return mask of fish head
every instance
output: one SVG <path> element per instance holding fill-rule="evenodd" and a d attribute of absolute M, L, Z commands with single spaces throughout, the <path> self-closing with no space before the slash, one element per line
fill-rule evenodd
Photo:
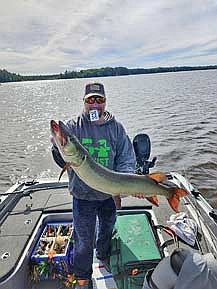
<path fill-rule="evenodd" d="M 64 147 L 66 145 L 67 141 L 67 134 L 63 132 L 65 131 L 59 127 L 61 126 L 54 120 L 51 120 L 50 125 L 51 132 L 53 139 L 55 143 L 58 147 Z"/>
<path fill-rule="evenodd" d="M 86 151 L 80 143 L 76 137 L 62 121 L 57 122 L 53 120 L 51 120 L 50 124 L 51 132 L 54 142 L 58 148 L 61 154 L 65 161 L 73 163 L 76 166 L 80 165 L 82 160 L 84 159 L 84 155 L 86 155 Z"/>

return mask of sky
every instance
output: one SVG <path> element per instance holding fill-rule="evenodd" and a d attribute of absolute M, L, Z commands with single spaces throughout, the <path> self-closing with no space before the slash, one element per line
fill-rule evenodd
<path fill-rule="evenodd" d="M 124 66 L 130 68 L 146 68 L 172 66 L 180 66 L 217 65 L 217 0 L 90 0 L 0 0 L 0 68 L 23 75 L 44 74 L 53 74 L 67 71 L 95 68 Z"/>

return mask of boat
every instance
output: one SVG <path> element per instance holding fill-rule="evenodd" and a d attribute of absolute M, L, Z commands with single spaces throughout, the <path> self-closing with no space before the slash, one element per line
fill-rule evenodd
<path fill-rule="evenodd" d="M 68 180 L 58 181 L 54 179 L 25 179 L 19 181 L 0 196 L 0 289 L 37 289 L 44 288 L 48 289 L 72 288 L 74 282 L 70 261 L 73 244 L 72 196 L 68 192 Z M 114 276 L 114 272 L 108 273 L 100 262 L 94 257 L 93 270 L 93 280 L 94 288 L 107 289 L 137 289 L 142 288 L 144 275 L 148 269 L 155 265 L 163 258 L 171 254 L 175 248 L 186 248 L 204 254 L 211 252 L 217 259 L 217 210 L 211 207 L 199 191 L 179 172 L 167 172 L 169 182 L 187 191 L 188 195 L 182 198 L 180 204 L 180 214 L 196 225 L 195 238 L 194 242 L 190 243 L 177 234 L 169 225 L 172 216 L 177 216 L 168 205 L 167 200 L 163 197 L 159 197 L 159 207 L 154 206 L 146 199 L 140 199 L 133 197 L 122 197 L 122 209 L 117 210 L 117 216 L 127 216 L 130 220 L 132 216 L 146 216 L 153 244 L 157 249 L 157 256 L 155 262 L 148 260 L 130 262 L 135 265 L 129 273 L 127 280 L 131 285 L 121 285 L 120 281 L 121 277 Z M 147 135 L 141 134 L 134 138 L 134 147 L 137 157 L 137 174 L 147 174 L 154 167 L 156 158 L 149 160 L 151 147 L 150 140 Z M 49 249 L 56 243 L 58 232 L 67 229 L 65 233 L 61 234 L 61 238 L 65 236 L 65 244 L 63 253 L 57 254 Z M 43 238 L 52 240 L 48 247 L 48 253 L 39 253 L 39 248 Z M 137 239 L 134 242 L 140 251 L 144 249 Z M 135 231 L 130 238 L 136 237 Z M 63 267 L 59 267 L 63 263 Z"/>

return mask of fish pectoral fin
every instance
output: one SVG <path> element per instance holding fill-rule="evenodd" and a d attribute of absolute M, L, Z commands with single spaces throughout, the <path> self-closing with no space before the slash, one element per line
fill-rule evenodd
<path fill-rule="evenodd" d="M 179 213 L 179 208 L 178 208 L 179 206 L 180 198 L 186 196 L 188 194 L 187 191 L 181 188 L 175 188 L 174 190 L 173 188 L 174 192 L 171 198 L 168 199 L 168 201 L 172 209 L 177 213 Z"/>
<path fill-rule="evenodd" d="M 164 173 L 160 172 L 156 172 L 158 173 L 153 173 L 145 175 L 147 176 L 158 183 L 161 183 L 167 180 L 167 177 Z"/>
<path fill-rule="evenodd" d="M 147 200 L 153 204 L 158 207 L 159 205 L 158 199 L 157 196 L 154 196 L 150 197 L 146 197 Z"/>
<path fill-rule="evenodd" d="M 66 162 L 62 170 L 61 169 L 61 173 L 60 173 L 58 181 L 60 181 L 61 178 L 65 171 L 69 169 L 71 165 L 71 163 L 70 162 Z"/>

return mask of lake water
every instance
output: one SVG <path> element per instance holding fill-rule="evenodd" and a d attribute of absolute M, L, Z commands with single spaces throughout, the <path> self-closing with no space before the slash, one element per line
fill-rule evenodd
<path fill-rule="evenodd" d="M 138 133 L 148 133 L 152 141 L 152 150 L 151 157 L 157 156 L 156 168 L 151 171 L 177 171 L 185 175 L 203 194 L 213 206 L 217 208 L 217 70 L 185 72 L 99 78 L 96 80 L 104 83 L 107 95 L 107 107 L 124 125 L 131 139 Z M 0 192 L 4 192 L 8 188 L 18 179 L 25 177 L 37 178 L 42 177 L 58 177 L 59 169 L 53 161 L 50 153 L 49 130 L 50 119 L 60 120 L 67 120 L 77 115 L 82 109 L 82 100 L 85 83 L 95 79 L 75 79 L 73 80 L 42 81 L 15 83 L 8 83 L 0 85 L 0 122 L 1 126 L 0 143 Z"/>

